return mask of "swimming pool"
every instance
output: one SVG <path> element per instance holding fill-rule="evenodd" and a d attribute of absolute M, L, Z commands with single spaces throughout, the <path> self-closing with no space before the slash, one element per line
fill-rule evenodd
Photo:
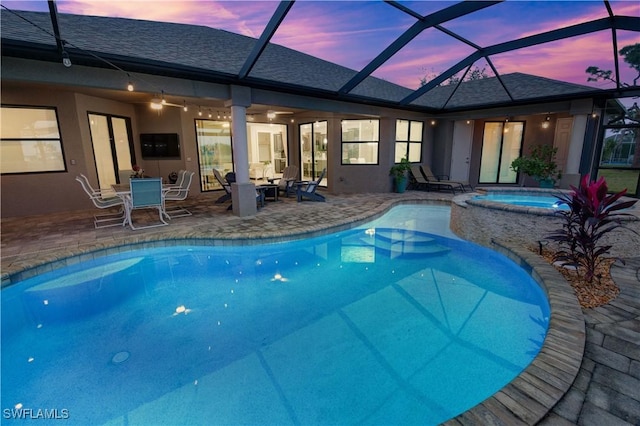
<path fill-rule="evenodd" d="M 2 408 L 66 409 L 72 424 L 113 422 L 118 424 L 321 423 L 439 423 L 467 409 L 494 393 L 521 371 L 536 354 L 545 337 L 549 311 L 544 294 L 525 272 L 503 257 L 481 247 L 433 234 L 433 229 L 444 230 L 448 209 L 417 206 L 400 206 L 378 220 L 356 229 L 304 241 L 241 247 L 174 247 L 132 252 L 111 256 L 19 283 L 2 291 Z"/>

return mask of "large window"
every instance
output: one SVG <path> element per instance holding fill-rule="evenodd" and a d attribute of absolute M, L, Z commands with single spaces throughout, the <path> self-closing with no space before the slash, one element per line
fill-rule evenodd
<path fill-rule="evenodd" d="M 287 129 L 286 125 L 271 123 L 247 123 L 247 136 L 249 164 L 250 166 L 249 173 L 251 179 L 261 180 L 282 177 L 282 173 L 288 162 Z"/>
<path fill-rule="evenodd" d="M 640 195 L 640 110 L 633 99 L 626 98 L 609 101 L 604 111 L 604 132 L 600 154 L 598 170 L 598 177 L 605 176 L 609 190 L 617 192 L 627 189 L 627 195 Z"/>
<path fill-rule="evenodd" d="M 486 122 L 484 128 L 483 141 L 479 183 L 502 183 L 504 184 L 517 182 L 517 174 L 510 167 L 512 161 L 520 156 L 522 144 L 524 128 L 524 122 Z"/>
<path fill-rule="evenodd" d="M 66 171 L 66 167 L 59 128 L 56 108 L 41 108 L 9 106 L 2 106 L 1 111 L 2 115 L 1 119 L 2 123 L 0 130 L 0 145 L 1 173 L 5 174 L 14 173 L 22 173 L 43 172 Z"/>
<path fill-rule="evenodd" d="M 405 156 L 411 163 L 417 163 L 421 162 L 421 158 L 423 137 L 423 129 L 424 123 L 419 121 L 397 120 L 396 125 L 395 161 L 395 163 L 399 163 Z"/>
<path fill-rule="evenodd" d="M 223 176 L 227 173 L 233 171 L 233 165 L 230 122 L 224 121 L 202 120 L 198 119 L 195 121 L 201 184 L 201 190 L 205 191 L 221 189 L 222 187 L 217 181 L 213 173 L 213 169 L 218 169 Z"/>
<path fill-rule="evenodd" d="M 379 120 L 342 120 L 342 164 L 378 164 L 379 136 Z"/>

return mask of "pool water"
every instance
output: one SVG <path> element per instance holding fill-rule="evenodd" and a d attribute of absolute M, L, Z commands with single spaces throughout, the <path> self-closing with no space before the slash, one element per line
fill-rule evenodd
<path fill-rule="evenodd" d="M 126 425 L 199 424 L 438 424 L 470 408 L 499 390 L 522 371 L 537 354 L 545 338 L 550 310 L 543 292 L 522 269 L 504 257 L 482 247 L 453 238 L 448 232 L 448 207 L 400 206 L 364 227 L 303 241 L 235 247 L 180 246 L 133 251 L 106 257 L 42 275 L 2 290 L 2 406 L 6 421 L 10 410 L 46 410 L 68 416 L 64 424 L 109 424 Z"/>
<path fill-rule="evenodd" d="M 551 196 L 520 195 L 508 194 L 498 194 L 490 193 L 490 194 L 474 196 L 474 199 L 479 200 L 484 200 L 514 205 L 517 206 L 533 207 L 550 209 L 555 210 L 569 210 L 569 206 L 562 202 L 561 203 L 557 197 Z"/>

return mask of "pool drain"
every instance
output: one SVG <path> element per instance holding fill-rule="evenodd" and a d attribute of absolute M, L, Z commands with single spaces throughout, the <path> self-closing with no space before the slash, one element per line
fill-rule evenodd
<path fill-rule="evenodd" d="M 125 362 L 130 357 L 130 353 L 126 351 L 122 351 L 117 353 L 112 357 L 112 363 L 115 364 L 119 364 Z"/>

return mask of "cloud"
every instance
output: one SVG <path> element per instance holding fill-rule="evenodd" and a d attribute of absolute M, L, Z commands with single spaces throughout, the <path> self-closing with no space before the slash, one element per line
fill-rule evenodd
<path fill-rule="evenodd" d="M 177 1 L 157 0 L 152 2 L 144 0 L 114 0 L 110 1 L 102 0 L 62 0 L 58 2 L 58 12 L 77 14 L 116 17 L 207 26 L 253 37 L 259 37 L 277 5 L 273 2 L 257 1 L 248 1 L 226 2 L 190 0 Z"/>

